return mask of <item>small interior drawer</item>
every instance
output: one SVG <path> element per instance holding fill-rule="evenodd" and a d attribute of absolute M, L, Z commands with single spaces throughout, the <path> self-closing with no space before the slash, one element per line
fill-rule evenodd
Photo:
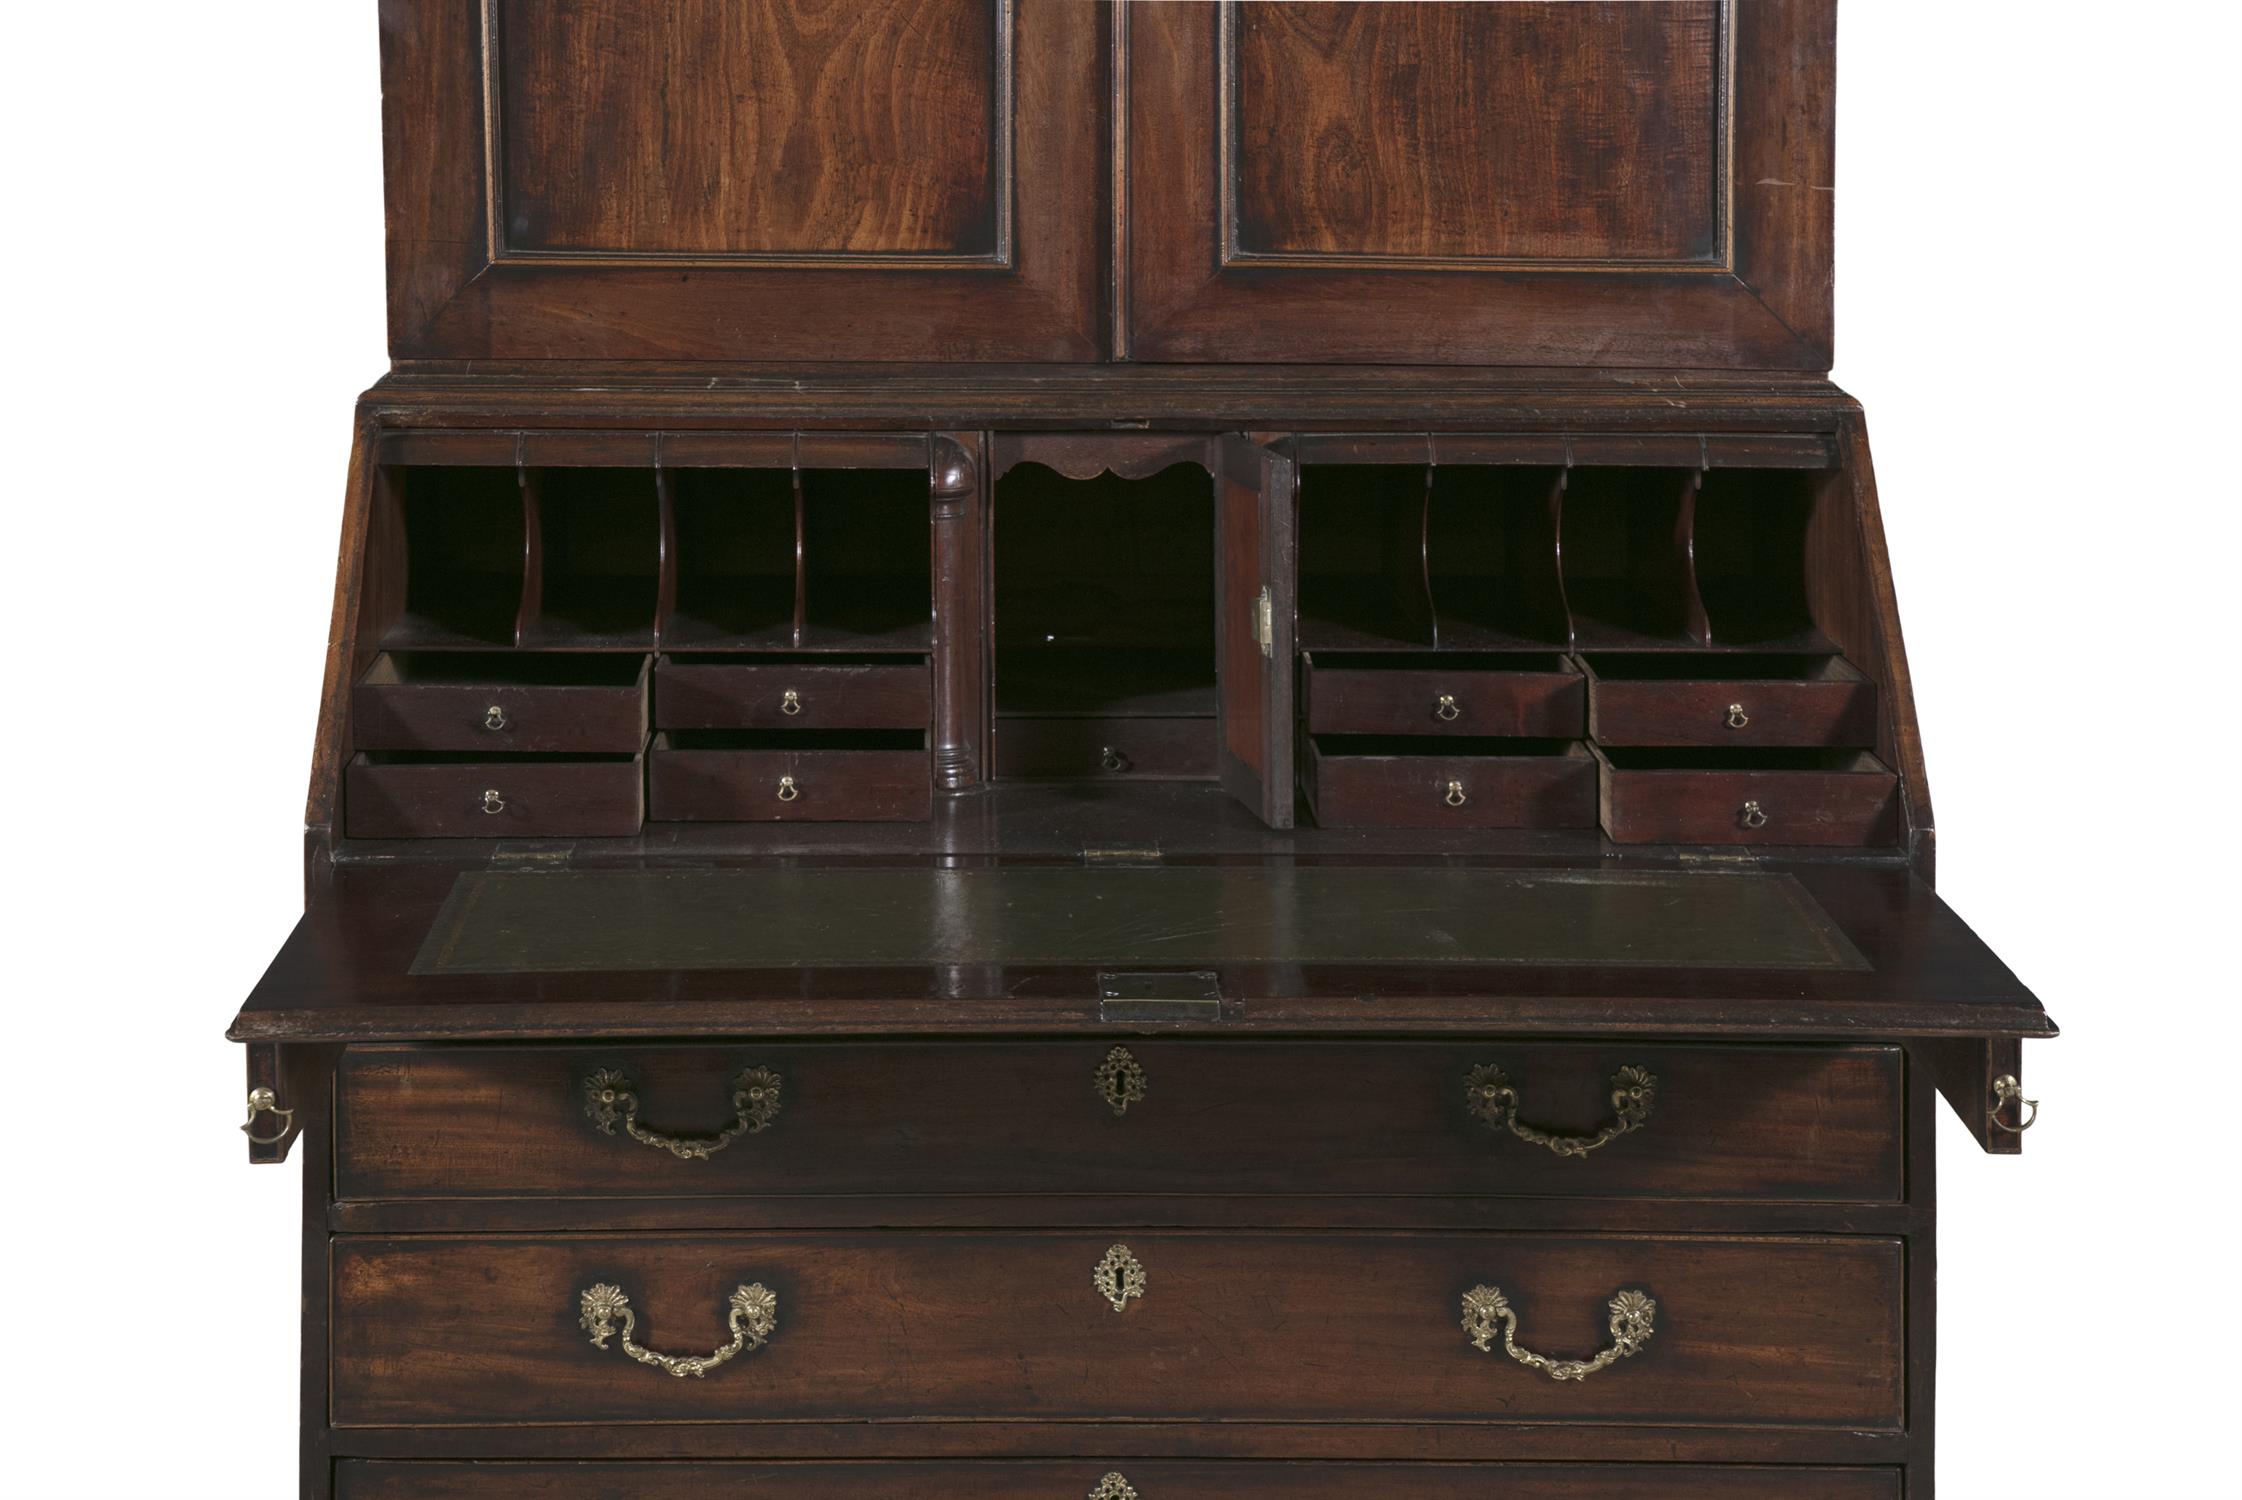
<path fill-rule="evenodd" d="M 346 828 L 355 838 L 484 838 L 629 836 L 638 832 L 644 817 L 643 754 L 497 755 L 466 757 L 415 751 L 374 751 L 357 753 L 346 770 Z"/>
<path fill-rule="evenodd" d="M 650 753 L 649 814 L 655 821 L 924 821 L 931 816 L 931 776 L 921 731 L 802 731 L 764 732 L 665 731 L 656 735 Z"/>
<path fill-rule="evenodd" d="M 647 724 L 648 660 L 645 656 L 592 653 L 504 653 L 419 651 L 380 653 L 352 690 L 352 737 L 355 749 L 517 753 L 589 752 L 634 753 L 644 744 Z"/>
<path fill-rule="evenodd" d="M 1842 750 L 1712 750 L 1689 748 L 1654 749 L 1598 746 L 1596 752 L 1602 763 L 1601 818 L 1605 832 L 1614 842 L 1858 846 L 1894 843 L 1898 836 L 1897 776 L 1871 753 Z"/>
<path fill-rule="evenodd" d="M 1585 655 L 1590 736 L 1602 745 L 1740 747 L 1792 746 L 1869 747 L 1876 743 L 1876 686 L 1842 657 L 1827 655 L 1708 655 L 1691 652 Z"/>
<path fill-rule="evenodd" d="M 1583 732 L 1585 693 L 1581 671 L 1567 658 L 1558 654 L 1422 653 L 1309 654 L 1303 657 L 1302 683 L 1305 722 L 1311 734 L 1418 734 L 1462 737 L 1579 738 Z"/>
<path fill-rule="evenodd" d="M 759 656 L 663 656 L 655 668 L 655 723 L 664 729 L 925 729 L 931 714 L 931 684 L 925 658 L 906 655 L 853 657 Z"/>
<path fill-rule="evenodd" d="M 1305 762 L 1305 789 L 1317 823 L 1325 827 L 1583 828 L 1596 825 L 1596 762 L 1577 740 L 1463 739 L 1432 741 L 1382 736 L 1321 736 L 1310 739 Z"/>
<path fill-rule="evenodd" d="M 1802 1500 L 1900 1500 L 1898 1469 L 1665 1464 L 1110 1460 L 944 1460 L 910 1462 L 804 1461 L 778 1463 L 727 1461 L 477 1463 L 465 1461 L 347 1460 L 336 1464 L 337 1500 L 603 1500 L 624 1496 L 693 1496 L 705 1500 L 1070 1500 L 1077 1496 L 1118 1497 L 1135 1493 L 1156 1500 L 1482 1500 Z"/>
<path fill-rule="evenodd" d="M 997 777 L 1027 779 L 1133 778 L 1138 779 L 1211 779 L 1217 775 L 1216 720 L 1202 717 L 1060 717 L 1001 717 L 995 726 L 994 765 Z"/>

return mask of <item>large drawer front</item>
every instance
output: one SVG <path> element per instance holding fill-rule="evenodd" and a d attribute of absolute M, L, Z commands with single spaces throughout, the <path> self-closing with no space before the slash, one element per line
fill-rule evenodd
<path fill-rule="evenodd" d="M 337 1426 L 995 1419 L 1805 1425 L 1898 1431 L 1903 1421 L 1903 1247 L 1897 1240 L 1457 1234 L 959 1233 L 890 1231 L 865 1235 L 658 1234 L 334 1240 L 332 1252 L 332 1413 Z M 1656 1301 L 1654 1324 L 1630 1356 L 1610 1359 L 1583 1380 L 1560 1380 L 1507 1356 L 1498 1326 L 1484 1351 L 1470 1337 L 1469 1305 L 1500 1289 L 1521 1347 L 1554 1359 L 1589 1360 L 1615 1344 L 1618 1298 L 1637 1291 Z M 659 1355 L 701 1358 L 727 1344 L 727 1305 L 741 1288 L 776 1307 L 766 1343 L 689 1380 L 633 1360 L 624 1337 Z M 586 1294 L 605 1287 L 629 1297 L 630 1327 L 611 1309 L 607 1348 L 594 1347 Z"/>
<path fill-rule="evenodd" d="M 665 1463 L 485 1463 L 345 1462 L 337 1466 L 338 1500 L 696 1500 L 1073 1500 L 1089 1495 L 1137 1495 L 1142 1500 L 1344 1500 L 1527 1500 L 1900 1500 L 1899 1478 L 1893 1470 L 1708 1466 L 1529 1464 L 1190 1462 Z"/>
<path fill-rule="evenodd" d="M 804 1194 L 1273 1193 L 1626 1196 L 1892 1202 L 1903 1192 L 1900 1054 L 1891 1047 L 1751 1047 L 1562 1043 L 1227 1043 L 1136 1039 L 1127 1042 L 860 1043 L 578 1048 L 365 1047 L 346 1052 L 338 1076 L 335 1190 L 344 1200 L 527 1195 L 619 1197 Z M 777 1076 L 775 1113 L 704 1159 L 632 1139 L 616 1101 L 593 1098 L 601 1074 L 622 1076 L 644 1132 L 671 1139 L 709 1136 L 742 1119 L 733 1104 L 740 1076 L 758 1068 Z M 1573 1149 L 1623 1124 L 1613 1090 L 1640 1087 L 1630 1068 L 1651 1080 L 1630 1127 L 1579 1155 Z"/>

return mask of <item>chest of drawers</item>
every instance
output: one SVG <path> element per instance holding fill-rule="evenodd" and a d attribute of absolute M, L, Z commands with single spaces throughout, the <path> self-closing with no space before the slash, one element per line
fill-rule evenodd
<path fill-rule="evenodd" d="M 1815 0 L 1629 6 L 1113 4 L 874 0 L 842 6 L 402 0 L 382 6 L 393 370 L 360 402 L 307 823 L 307 910 L 232 1027 L 249 1058 L 251 1158 L 304 1161 L 302 1491 L 307 1500 L 598 1500 L 675 1495 L 932 1499 L 1925 1500 L 1934 1485 L 1938 1100 L 1992 1153 L 2021 1148 L 2021 1041 L 2055 1034 L 2038 1001 L 1934 893 L 1935 827 L 1862 414 L 1828 380 L 1833 7 Z"/>

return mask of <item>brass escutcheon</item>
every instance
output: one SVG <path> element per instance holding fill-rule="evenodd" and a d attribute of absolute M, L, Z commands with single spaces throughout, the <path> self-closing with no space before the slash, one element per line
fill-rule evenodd
<path fill-rule="evenodd" d="M 1578 1382 L 1620 1360 L 1639 1353 L 1652 1335 L 1657 1302 L 1638 1289 L 1622 1290 L 1609 1301 L 1607 1325 L 1614 1343 L 1587 1361 L 1554 1359 L 1516 1346 L 1517 1317 L 1505 1294 L 1497 1287 L 1482 1284 L 1463 1294 L 1463 1325 L 1470 1343 L 1483 1352 L 1492 1352 L 1494 1341 L 1499 1334 L 1505 1352 L 1520 1363 L 1548 1374 L 1553 1380 Z"/>
<path fill-rule="evenodd" d="M 1148 1079 L 1146 1071 L 1127 1048 L 1116 1046 L 1107 1055 L 1094 1074 L 1096 1092 L 1117 1117 L 1126 1115 L 1130 1106 L 1145 1096 Z"/>
<path fill-rule="evenodd" d="M 494 732 L 503 730 L 508 727 L 509 719 L 500 705 L 490 705 L 486 710 L 482 723 L 486 729 Z"/>
<path fill-rule="evenodd" d="M 1743 827 L 1750 829 L 1762 828 L 1769 822 L 1768 817 L 1757 800 L 1747 800 L 1739 810 L 1738 820 Z"/>
<path fill-rule="evenodd" d="M 498 789 L 486 789 L 482 794 L 480 806 L 483 813 L 492 815 L 504 812 L 507 803 Z"/>
<path fill-rule="evenodd" d="M 1085 1500 L 1138 1500 L 1138 1493 L 1118 1471 L 1107 1473 L 1087 1496 Z"/>
<path fill-rule="evenodd" d="M 1451 722 L 1459 718 L 1461 711 L 1455 696 L 1451 694 L 1443 694 L 1438 697 L 1435 709 L 1435 717 L 1445 722 Z"/>
<path fill-rule="evenodd" d="M 1111 1305 L 1116 1314 L 1125 1311 L 1128 1301 L 1144 1297 L 1146 1286 L 1146 1275 L 1143 1267 L 1135 1258 L 1127 1245 L 1118 1243 L 1110 1247 L 1098 1263 L 1093 1274 L 1093 1283 L 1096 1289 Z"/>
<path fill-rule="evenodd" d="M 626 1294 L 618 1286 L 602 1283 L 580 1292 L 580 1325 L 596 1349 L 607 1350 L 619 1319 L 622 1351 L 638 1362 L 661 1369 L 677 1378 L 700 1378 L 743 1352 L 761 1349 L 775 1330 L 777 1295 L 758 1282 L 738 1286 L 727 1300 L 728 1322 L 732 1338 L 707 1356 L 669 1356 L 643 1348 L 634 1341 L 635 1317 Z"/>
<path fill-rule="evenodd" d="M 1520 1097 L 1500 1065 L 1487 1063 L 1474 1066 L 1465 1078 L 1465 1100 L 1468 1111 L 1492 1129 L 1506 1129 L 1520 1140 L 1547 1148 L 1560 1157 L 1579 1159 L 1646 1125 L 1655 1105 L 1658 1079 L 1645 1068 L 1630 1065 L 1621 1068 L 1609 1079 L 1614 1118 L 1591 1136 L 1567 1136 L 1546 1132 L 1518 1119 Z"/>

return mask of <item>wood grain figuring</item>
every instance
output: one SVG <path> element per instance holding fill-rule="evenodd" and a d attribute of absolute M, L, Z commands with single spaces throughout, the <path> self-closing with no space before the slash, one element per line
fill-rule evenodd
<path fill-rule="evenodd" d="M 1893 1471 L 1683 1466 L 1231 1463 L 1197 1464 L 1155 1460 L 1109 1463 L 1083 1460 L 1069 1463 L 919 1464 L 805 1463 L 605 1464 L 346 1462 L 339 1466 L 338 1500 L 644 1500 L 687 1495 L 713 1500 L 1064 1500 L 1093 1491 L 1106 1473 L 1119 1471 L 1140 1494 L 1170 1500 L 1473 1500 L 1499 1493 L 1506 1500 L 1899 1500 L 1899 1479 Z"/>
<path fill-rule="evenodd" d="M 1092 1084 L 1112 1041 L 1072 1042 L 753 1044 L 674 1048 L 352 1048 L 340 1068 L 336 1159 L 337 1195 L 348 1200 L 522 1196 L 651 1200 L 689 1196 L 896 1195 L 929 1200 L 979 1194 L 1280 1194 L 1302 1186 L 1300 1163 L 1314 1161 L 1313 1186 L 1322 1194 L 1892 1202 L 1901 1194 L 1900 1061 L 1892 1048 L 1703 1048 L 1653 1044 L 1446 1043 L 1260 1044 L 1132 1038 L 1127 1046 L 1149 1079 L 1147 1096 L 1117 1117 Z M 616 1066 L 635 1078 L 650 1129 L 710 1133 L 728 1122 L 731 1078 L 756 1065 L 781 1074 L 785 1104 L 773 1125 L 706 1161 L 683 1161 L 596 1130 L 584 1113 L 583 1078 Z M 1587 1136 L 1610 1118 L 1609 1078 L 1624 1066 L 1647 1067 L 1660 1081 L 1651 1123 L 1585 1159 L 1567 1160 L 1489 1127 L 1465 1109 L 1464 1078 L 1480 1063 L 1498 1064 L 1521 1091 L 1521 1118 L 1543 1129 Z"/>
<path fill-rule="evenodd" d="M 1896 1430 L 1904 1421 L 1903 1246 L 1880 1239 L 1448 1235 L 920 1232 L 883 1234 L 337 1238 L 333 1250 L 335 1425 L 997 1419 L 1353 1422 L 1770 1424 Z M 591 1346 L 576 1320 L 578 1292 L 599 1282 L 621 1285 L 633 1300 L 639 1343 L 667 1352 L 704 1353 L 724 1342 L 724 1300 L 747 1281 L 776 1292 L 779 1324 L 768 1346 L 698 1380 L 678 1380 Z M 1584 1359 L 1607 1342 L 1605 1303 L 1623 1288 L 1642 1288 L 1659 1302 L 1658 1331 L 1641 1353 L 1583 1383 L 1562 1383 L 1470 1345 L 1460 1324 L 1462 1293 L 1480 1283 L 1500 1284 L 1519 1312 L 1521 1344 Z M 1091 1283 L 1098 1260 L 1122 1238 L 1147 1275 L 1146 1294 L 1117 1314 Z"/>
<path fill-rule="evenodd" d="M 1000 250 L 997 207 L 1011 185 L 998 179 L 999 20 L 1010 7 L 981 0 L 591 0 L 567 5 L 507 0 L 499 12 L 505 243 L 514 250 L 723 255 L 994 255 Z"/>
<path fill-rule="evenodd" d="M 1721 9 L 1716 3 L 1525 5 L 1247 3 L 1233 9 L 1236 209 L 1230 236 L 1233 257 L 1711 262 L 1720 247 Z"/>

